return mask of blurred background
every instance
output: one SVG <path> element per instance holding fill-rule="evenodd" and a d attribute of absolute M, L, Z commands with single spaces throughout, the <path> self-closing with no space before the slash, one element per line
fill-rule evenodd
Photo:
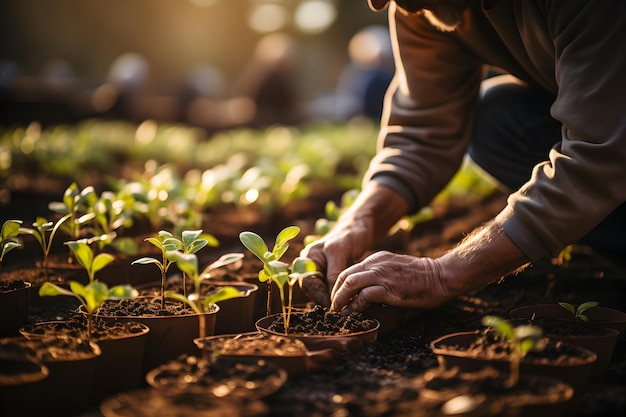
<path fill-rule="evenodd" d="M 373 13 L 365 0 L 3 0 L 0 5 L 0 124 L 7 126 L 23 124 L 36 120 L 44 124 L 63 123 L 96 116 L 140 122 L 147 119 L 168 122 L 183 122 L 213 130 L 245 125 L 258 127 L 278 123 L 295 125 L 318 119 L 346 119 L 360 113 L 377 119 L 382 95 L 392 73 L 386 13 Z"/>

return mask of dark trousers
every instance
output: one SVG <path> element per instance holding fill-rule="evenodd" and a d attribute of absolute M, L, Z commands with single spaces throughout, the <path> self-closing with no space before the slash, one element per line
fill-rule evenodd
<path fill-rule="evenodd" d="M 507 76 L 498 76 L 487 80 L 481 93 L 481 101 L 477 117 L 474 138 L 468 153 L 472 160 L 509 190 L 515 191 L 529 179 L 534 165 L 547 159 L 549 151 L 561 137 L 561 124 L 550 116 L 550 107 L 555 97 L 539 89 L 530 87 Z M 622 204 L 608 216 L 579 242 L 586 245 L 607 256 L 626 265 L 626 204 Z"/>

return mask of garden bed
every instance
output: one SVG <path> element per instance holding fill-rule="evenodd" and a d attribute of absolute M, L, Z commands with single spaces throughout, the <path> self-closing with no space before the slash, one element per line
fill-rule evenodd
<path fill-rule="evenodd" d="M 626 311 L 626 274 L 618 267 L 584 251 L 574 251 L 572 260 L 560 265 L 553 265 L 548 262 L 536 265 L 519 274 L 461 297 L 435 310 L 420 312 L 397 329 L 380 336 L 378 342 L 357 353 L 344 358 L 337 366 L 317 372 L 291 377 L 279 391 L 263 400 L 270 416 L 387 416 L 410 415 L 418 394 L 412 386 L 412 380 L 437 364 L 437 360 L 428 346 L 433 339 L 451 331 L 467 331 L 479 327 L 482 316 L 489 314 L 507 316 L 510 310 L 521 305 L 563 301 L 578 303 L 589 300 L 599 301 L 600 305 Z M 474 227 L 489 219 L 505 205 L 505 196 L 497 194 L 473 208 L 462 204 L 447 207 L 445 215 L 417 225 L 410 233 L 401 239 L 396 236 L 379 247 L 420 256 L 438 256 L 449 249 Z M 577 416 L 620 416 L 626 414 L 626 349 L 623 341 L 616 349 L 604 381 L 587 388 Z M 315 215 L 297 220 L 305 233 L 312 231 Z M 79 417 L 97 417 L 101 414 L 95 407 Z M 269 230 L 268 235 L 274 234 L 277 230 Z M 218 248 L 226 252 L 233 248 Z M 30 318 L 39 320 L 43 317 Z"/>

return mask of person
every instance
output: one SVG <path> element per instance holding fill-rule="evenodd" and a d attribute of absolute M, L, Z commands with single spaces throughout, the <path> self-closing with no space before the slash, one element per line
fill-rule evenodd
<path fill-rule="evenodd" d="M 377 151 L 364 177 L 360 195 L 326 236 L 302 249 L 302 255 L 313 259 L 325 276 L 325 281 L 303 280 L 301 289 L 316 302 L 347 314 L 380 304 L 421 309 L 435 308 L 458 296 L 513 273 L 534 262 L 555 257 L 568 245 L 579 242 L 623 261 L 626 253 L 626 229 L 624 202 L 626 198 L 626 56 L 622 47 L 626 36 L 626 3 L 595 0 L 368 0 L 371 8 L 378 11 L 388 7 L 389 28 L 394 46 L 396 72 L 386 97 Z M 479 227 L 441 257 L 432 258 L 380 251 L 368 254 L 401 217 L 424 206 L 445 186 L 466 156 L 510 191 L 505 208 L 492 220 Z M 484 79 L 485 70 L 494 68 L 504 75 Z"/>

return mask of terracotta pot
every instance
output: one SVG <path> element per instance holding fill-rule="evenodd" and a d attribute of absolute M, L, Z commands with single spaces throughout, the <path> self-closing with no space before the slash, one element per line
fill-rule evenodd
<path fill-rule="evenodd" d="M 440 415 L 462 415 L 468 417 L 514 415 L 540 417 L 559 417 L 565 415 L 565 404 L 573 397 L 573 390 L 571 386 L 559 380 L 535 376 L 522 376 L 513 387 L 507 387 L 508 374 L 500 372 L 493 368 L 486 367 L 476 372 L 460 372 L 458 368 L 452 369 L 437 368 L 429 370 L 415 379 L 415 384 L 419 390 L 420 398 L 424 408 L 438 411 Z"/>
<path fill-rule="evenodd" d="M 259 288 L 256 284 L 240 281 L 226 281 L 207 279 L 201 283 L 201 294 L 205 294 L 224 286 L 232 286 L 236 288 L 241 292 L 242 296 L 217 303 L 220 308 L 217 314 L 215 326 L 213 334 L 232 334 L 249 332 L 254 330 L 254 311 L 257 293 Z M 161 281 L 141 285 L 136 287 L 140 294 L 155 296 L 159 295 L 161 290 Z M 168 277 L 166 284 L 168 291 L 174 291 L 182 293 L 182 280 L 181 276 Z M 188 291 L 192 291 L 192 282 L 188 279 Z"/>
<path fill-rule="evenodd" d="M 52 337 L 35 340 L 30 340 L 20 337 L 0 339 L 0 350 L 21 350 L 35 355 L 49 370 L 48 377 L 31 384 L 15 386 L 14 394 L 17 399 L 29 396 L 30 400 L 8 406 L 18 407 L 18 412 L 7 415 L 32 416 L 66 416 L 79 414 L 89 407 L 94 383 L 98 358 L 101 354 L 100 348 L 96 343 L 72 338 Z M 36 392 L 36 398 L 32 397 Z"/>
<path fill-rule="evenodd" d="M 535 353 L 531 352 L 520 361 L 520 375 L 536 375 L 565 381 L 571 385 L 574 390 L 574 395 L 567 407 L 575 408 L 587 388 L 593 366 L 597 358 L 596 354 L 586 349 L 559 342 L 552 341 L 548 339 L 547 344 L 543 351 Z M 457 332 L 441 336 L 430 343 L 431 348 L 443 368 L 458 367 L 461 371 L 474 372 L 487 367 L 492 367 L 502 372 L 508 372 L 510 368 L 510 360 L 508 354 L 502 350 L 496 357 L 479 347 L 474 347 L 483 340 L 486 334 L 477 331 L 473 332 Z M 547 352 L 558 354 L 560 359 L 556 361 Z"/>
<path fill-rule="evenodd" d="M 191 356 L 182 356 L 148 372 L 146 380 L 150 386 L 157 389 L 181 394 L 183 393 L 204 396 L 211 396 L 219 398 L 228 398 L 232 400 L 253 400 L 263 398 L 272 394 L 282 387 L 287 379 L 287 372 L 273 363 L 259 359 L 229 358 L 220 358 L 209 360 L 201 357 Z"/>
<path fill-rule="evenodd" d="M 100 413 L 105 417 L 141 417 L 174 416 L 213 417 L 234 416 L 259 417 L 269 415 L 267 406 L 262 400 L 246 401 L 232 401 L 228 398 L 217 398 L 213 396 L 174 393 L 156 389 L 150 388 L 115 394 L 100 403 Z"/>
<path fill-rule="evenodd" d="M 513 319 L 536 325 L 542 328 L 545 336 L 593 351 L 598 356 L 591 373 L 590 382 L 597 383 L 604 378 L 620 334 L 615 328 L 605 327 L 597 322 L 584 322 L 571 319 L 571 314 L 558 304 L 542 304 L 519 307 L 511 311 L 510 315 Z M 561 310 L 568 314 L 562 314 Z"/>
<path fill-rule="evenodd" d="M 611 328 L 621 333 L 620 337 L 623 341 L 626 333 L 626 313 L 616 309 L 597 306 L 584 311 L 589 320 L 586 324 L 599 327 Z M 540 304 L 524 306 L 511 310 L 509 314 L 511 318 L 528 318 L 534 314 L 538 318 L 551 318 L 569 320 L 573 320 L 571 313 L 557 303 Z"/>
<path fill-rule="evenodd" d="M 212 310 L 203 314 L 198 314 L 190 310 L 186 310 L 172 315 L 159 315 L 150 313 L 135 315 L 116 314 L 111 312 L 105 312 L 107 308 L 112 307 L 117 303 L 123 302 L 136 303 L 149 303 L 156 301 L 154 297 L 144 296 L 133 300 L 105 301 L 96 314 L 96 318 L 111 322 L 118 321 L 142 323 L 150 328 L 145 344 L 142 371 L 143 375 L 152 369 L 183 354 L 195 354 L 199 351 L 193 341 L 200 336 L 199 330 L 202 316 L 205 324 L 206 335 L 213 335 L 219 306 L 214 305 Z M 170 305 L 183 306 L 181 303 L 168 300 L 165 304 Z"/>
<path fill-rule="evenodd" d="M 108 325 L 99 326 L 94 336 L 91 340 L 97 343 L 102 353 L 98 359 L 94 384 L 93 395 L 94 400 L 99 400 L 118 392 L 139 388 L 143 382 L 142 366 L 145 343 L 150 329 L 144 324 L 136 322 L 126 322 L 114 326 Z M 84 323 L 73 321 L 58 321 L 54 322 L 41 322 L 26 326 L 20 329 L 20 333 L 29 339 L 39 339 L 56 335 L 75 337 L 86 337 Z"/>
<path fill-rule="evenodd" d="M 287 372 L 290 377 L 320 370 L 334 365 L 335 361 L 331 349 L 311 351 L 300 340 L 259 332 L 249 332 L 239 334 L 217 335 L 195 340 L 196 345 L 201 349 L 210 353 L 218 353 L 220 357 L 236 359 L 260 359 L 273 362 Z"/>
<path fill-rule="evenodd" d="M 28 319 L 29 293 L 31 287 L 31 283 L 25 281 L 18 280 L 14 281 L 6 281 L 0 282 L 0 316 L 2 319 L 0 322 L 0 337 L 19 336 L 19 328 L 26 324 Z"/>
<path fill-rule="evenodd" d="M 320 334 L 310 333 L 306 334 L 295 332 L 286 334 L 282 331 L 273 330 L 276 322 L 282 322 L 282 314 L 276 314 L 262 318 L 255 323 L 258 331 L 274 335 L 293 338 L 302 341 L 307 348 L 312 351 L 329 349 L 337 356 L 341 356 L 355 352 L 376 342 L 380 325 L 378 321 L 374 319 L 367 319 L 368 327 L 366 330 L 358 331 L 352 333 Z M 298 321 L 298 316 L 307 316 L 311 311 L 293 311 L 291 321 L 292 324 Z"/>

